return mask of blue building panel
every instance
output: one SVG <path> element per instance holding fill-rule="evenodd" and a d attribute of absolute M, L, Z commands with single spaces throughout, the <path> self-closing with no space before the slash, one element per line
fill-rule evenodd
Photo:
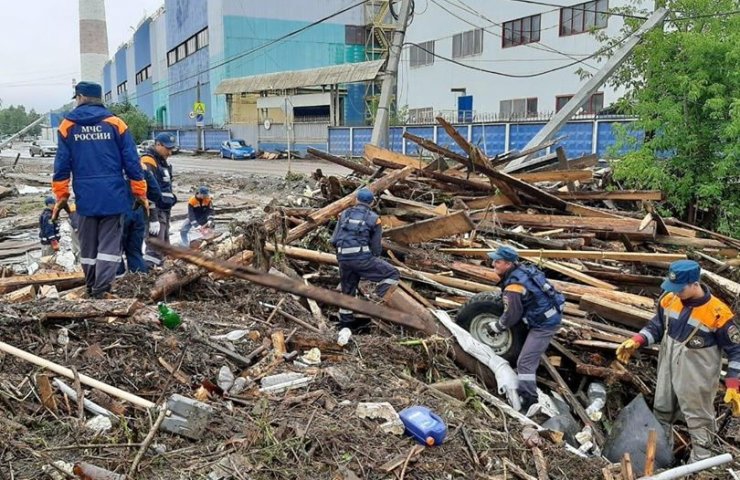
<path fill-rule="evenodd" d="M 195 150 L 197 147 L 197 130 L 180 130 L 179 135 L 178 144 L 181 149 L 188 150 Z"/>
<path fill-rule="evenodd" d="M 347 95 L 344 104 L 344 125 L 349 126 L 365 126 L 365 99 L 364 101 L 366 87 L 363 83 L 347 84 Z"/>
<path fill-rule="evenodd" d="M 204 145 L 207 150 L 218 150 L 223 142 L 230 140 L 231 135 L 229 130 L 216 130 L 210 129 L 204 131 Z"/>
<path fill-rule="evenodd" d="M 151 51 L 150 32 L 151 20 L 147 19 L 136 31 L 133 36 L 134 42 L 134 63 L 136 71 L 135 74 L 151 64 Z"/>
<path fill-rule="evenodd" d="M 118 84 L 112 87 L 115 95 L 116 89 L 117 86 L 122 83 L 128 78 L 127 73 L 126 56 L 128 48 L 127 47 L 123 47 L 117 51 L 114 58 L 115 63 L 115 67 L 116 77 Z"/>
<path fill-rule="evenodd" d="M 522 150 L 530 140 L 543 128 L 544 124 L 510 124 L 510 137 L 509 150 Z"/>
<path fill-rule="evenodd" d="M 505 152 L 506 133 L 506 129 L 505 125 L 498 124 L 494 125 L 481 124 L 472 126 L 471 143 L 479 147 L 485 152 L 487 156 L 494 156 Z"/>
<path fill-rule="evenodd" d="M 133 104 L 143 111 L 149 118 L 154 118 L 154 101 L 152 93 L 153 87 L 151 78 L 150 78 L 136 85 L 136 94 L 131 100 Z"/>
<path fill-rule="evenodd" d="M 166 20 L 166 47 L 168 51 L 174 48 L 201 30 L 207 27 L 208 15 L 208 2 L 201 0 L 165 0 Z"/>
<path fill-rule="evenodd" d="M 600 158 L 610 158 L 611 154 L 621 155 L 638 149 L 644 139 L 644 132 L 636 130 L 632 128 L 633 124 L 630 122 L 599 122 L 597 125 L 597 153 Z M 621 128 L 625 129 L 629 137 L 633 138 L 634 144 L 630 145 L 624 142 L 617 152 L 613 152 L 619 141 L 619 137 L 616 131 Z"/>
<path fill-rule="evenodd" d="M 371 142 L 372 132 L 371 126 L 366 128 L 356 128 L 352 129 L 353 141 L 353 147 L 352 156 L 362 156 L 364 152 L 364 145 Z"/>
<path fill-rule="evenodd" d="M 170 126 L 195 126 L 195 120 L 190 119 L 189 115 L 197 98 L 197 82 L 201 80 L 200 93 L 201 101 L 206 104 L 206 111 L 204 118 L 205 124 L 212 124 L 212 101 L 209 77 L 207 73 L 209 62 L 208 49 L 206 48 L 194 53 L 169 68 L 169 88 L 172 93 L 169 98 L 168 121 Z"/>
<path fill-rule="evenodd" d="M 391 127 L 389 130 L 389 149 L 398 153 L 402 153 L 404 138 L 403 140 L 404 127 Z"/>
<path fill-rule="evenodd" d="M 416 127 L 410 126 L 406 128 L 407 132 L 416 136 L 424 138 L 433 142 L 434 138 L 434 128 L 436 128 L 432 126 Z M 406 140 L 406 155 L 413 156 L 418 155 L 420 150 L 423 150 L 414 142 Z"/>
<path fill-rule="evenodd" d="M 568 158 L 573 158 L 587 155 L 592 153 L 593 139 L 593 122 L 574 122 L 568 123 L 559 130 L 552 138 L 565 137 L 561 142 L 555 144 L 551 149 L 553 152 L 559 145 L 563 147 Z"/>
<path fill-rule="evenodd" d="M 329 151 L 336 155 L 350 155 L 350 128 L 329 128 L 328 137 L 328 151 Z"/>
<path fill-rule="evenodd" d="M 103 97 L 108 92 L 112 92 L 115 86 L 112 85 L 112 81 L 111 74 L 112 63 L 109 61 L 104 65 L 103 70 Z"/>
<path fill-rule="evenodd" d="M 447 133 L 443 128 L 437 128 L 437 144 L 454 152 L 461 154 L 466 154 L 459 146 Z M 468 128 L 466 124 L 461 126 L 456 126 L 455 128 L 460 135 L 467 140 L 468 134 Z"/>

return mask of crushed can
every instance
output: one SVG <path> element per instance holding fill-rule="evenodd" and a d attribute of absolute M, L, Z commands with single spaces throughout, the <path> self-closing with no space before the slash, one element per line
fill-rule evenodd
<path fill-rule="evenodd" d="M 415 439 L 418 443 L 428 446 L 433 446 L 442 444 L 446 436 L 447 431 L 447 427 L 443 419 L 424 406 L 411 406 L 401 411 L 399 415 L 405 427 L 405 433 Z"/>

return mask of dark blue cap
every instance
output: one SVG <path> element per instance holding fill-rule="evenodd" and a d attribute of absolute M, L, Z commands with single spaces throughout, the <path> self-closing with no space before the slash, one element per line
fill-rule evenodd
<path fill-rule="evenodd" d="M 160 144 L 166 148 L 171 149 L 176 146 L 176 138 L 173 134 L 169 133 L 159 133 L 155 138 L 155 142 Z"/>
<path fill-rule="evenodd" d="M 45 205 L 53 205 L 56 203 L 56 199 L 55 198 L 51 196 L 47 196 L 45 199 Z"/>
<path fill-rule="evenodd" d="M 98 98 L 102 98 L 102 89 L 101 85 L 93 82 L 80 81 L 75 87 L 75 93 L 72 99 L 75 99 L 77 95 L 82 95 L 88 97 Z"/>
<path fill-rule="evenodd" d="M 678 293 L 684 289 L 688 285 L 700 280 L 701 267 L 697 262 L 690 260 L 680 260 L 675 262 L 671 263 L 667 277 L 662 283 L 661 288 L 667 292 Z"/>
<path fill-rule="evenodd" d="M 519 258 L 518 252 L 514 248 L 507 246 L 499 246 L 495 252 L 489 252 L 488 255 L 493 261 L 500 260 L 504 260 L 510 262 L 516 262 Z"/>
<path fill-rule="evenodd" d="M 207 186 L 200 186 L 197 191 L 198 194 L 205 195 L 209 195 L 209 190 Z"/>
<path fill-rule="evenodd" d="M 374 194 L 370 190 L 366 188 L 362 188 L 357 192 L 356 197 L 359 202 L 367 204 L 372 204 L 374 200 Z"/>

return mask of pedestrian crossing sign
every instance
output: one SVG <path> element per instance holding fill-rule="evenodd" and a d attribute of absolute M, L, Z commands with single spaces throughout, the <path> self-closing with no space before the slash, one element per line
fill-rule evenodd
<path fill-rule="evenodd" d="M 196 115 L 199 114 L 201 115 L 205 114 L 206 108 L 205 103 L 201 102 L 195 102 L 193 106 L 193 111 Z"/>

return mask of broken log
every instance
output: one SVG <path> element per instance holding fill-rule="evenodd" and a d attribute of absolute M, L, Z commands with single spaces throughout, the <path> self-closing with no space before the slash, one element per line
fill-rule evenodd
<path fill-rule="evenodd" d="M 7 293 L 31 285 L 55 285 L 59 291 L 66 290 L 84 284 L 84 273 L 80 272 L 62 273 L 54 272 L 52 273 L 39 273 L 32 275 L 20 275 L 4 278 L 0 278 L 0 293 Z"/>
<path fill-rule="evenodd" d="M 354 192 L 316 211 L 310 215 L 304 223 L 290 230 L 287 235 L 285 243 L 290 243 L 304 236 L 319 226 L 325 223 L 346 209 L 354 205 L 356 202 Z M 366 187 L 372 191 L 376 195 L 403 179 L 410 175 L 414 169 L 413 167 L 406 167 L 404 169 L 392 172 L 377 180 Z"/>
<path fill-rule="evenodd" d="M 412 244 L 421 243 L 440 238 L 446 238 L 451 236 L 469 232 L 474 229 L 474 225 L 465 211 L 461 211 L 451 215 L 424 220 L 407 225 L 390 229 L 384 232 L 384 235 L 402 244 Z"/>
<path fill-rule="evenodd" d="M 591 295 L 587 294 L 582 296 L 579 303 L 580 309 L 600 316 L 606 319 L 638 330 L 644 327 L 652 318 L 654 314 L 648 311 L 623 304 L 616 303 L 612 300 L 606 299 L 596 295 Z"/>
<path fill-rule="evenodd" d="M 308 147 L 307 149 L 307 153 L 316 157 L 342 166 L 364 175 L 371 175 L 375 173 L 375 169 L 359 163 L 323 151 Z"/>
<path fill-rule="evenodd" d="M 671 262 L 688 258 L 683 254 L 638 253 L 628 252 L 596 251 L 560 250 L 523 250 L 517 250 L 520 257 L 531 260 L 558 258 L 563 259 L 596 260 L 616 260 L 626 262 L 645 262 L 649 261 L 664 262 Z M 475 258 L 486 258 L 488 253 L 493 249 L 467 248 L 441 248 L 440 251 L 452 254 Z"/>
<path fill-rule="evenodd" d="M 2 302 L 7 303 L 23 303 L 37 299 L 36 298 L 37 291 L 36 289 L 36 285 L 30 285 L 3 295 Z"/>
<path fill-rule="evenodd" d="M 523 173 L 510 175 L 513 177 L 528 183 L 547 182 L 570 182 L 577 181 L 584 182 L 589 182 L 593 180 L 593 172 L 589 170 L 552 170 L 553 171 Z M 560 195 L 555 194 L 556 197 L 561 198 Z"/>
<path fill-rule="evenodd" d="M 144 306 L 135 299 L 84 299 L 71 300 L 59 299 L 53 301 L 45 302 L 42 318 L 47 320 L 54 319 L 79 319 L 116 316 L 117 317 L 128 317 L 134 314 L 136 310 Z"/>
<path fill-rule="evenodd" d="M 408 156 L 389 150 L 381 148 L 369 143 L 366 143 L 364 149 L 364 154 L 365 158 L 373 162 L 376 159 L 385 160 L 394 164 L 402 165 L 406 167 L 411 166 L 418 169 L 422 169 L 426 167 L 426 162 L 421 159 Z"/>
<path fill-rule="evenodd" d="M 498 237 L 517 241 L 530 247 L 536 247 L 553 250 L 578 249 L 586 245 L 586 241 L 583 237 L 561 240 L 548 239 L 537 237 L 533 235 L 490 226 L 481 226 L 480 223 L 477 227 L 478 231 L 491 233 Z"/>
<path fill-rule="evenodd" d="M 594 201 L 606 200 L 615 201 L 661 201 L 665 198 L 663 192 L 658 190 L 618 190 L 616 191 L 586 191 L 564 192 L 557 192 L 553 195 L 565 200 Z"/>

